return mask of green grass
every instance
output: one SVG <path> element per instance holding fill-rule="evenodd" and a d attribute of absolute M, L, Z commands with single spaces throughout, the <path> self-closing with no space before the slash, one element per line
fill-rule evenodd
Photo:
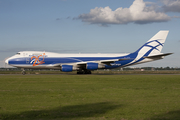
<path fill-rule="evenodd" d="M 0 120 L 4 120 L 8 119 L 13 120 L 17 119 L 17 120 L 21 119 L 34 120 L 34 119 L 41 120 L 47 120 L 52 119 L 56 120 L 60 119 L 71 120 L 180 120 L 180 75 L 74 75 L 68 74 L 70 75 L 0 75 Z"/>

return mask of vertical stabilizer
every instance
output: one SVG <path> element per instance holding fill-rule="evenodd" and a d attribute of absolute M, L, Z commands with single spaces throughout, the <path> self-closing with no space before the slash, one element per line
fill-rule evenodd
<path fill-rule="evenodd" d="M 135 52 L 137 52 L 142 54 L 146 54 L 151 55 L 149 54 L 153 55 L 151 54 L 157 54 L 161 53 L 161 51 L 164 45 L 166 39 L 169 32 L 170 31 L 160 31 L 149 40 L 140 48 Z"/>
<path fill-rule="evenodd" d="M 154 50 L 150 53 L 158 54 L 156 53 L 161 53 L 161 51 L 164 45 L 166 39 L 169 32 L 170 31 L 160 31 L 155 35 L 148 41 L 147 42 L 148 44 L 147 45 L 154 47 Z"/>
<path fill-rule="evenodd" d="M 160 31 L 156 34 L 142 46 L 136 51 L 133 53 L 129 54 L 129 56 L 134 58 L 135 59 L 128 64 L 126 65 L 138 64 L 140 63 L 152 61 L 156 59 L 160 59 L 164 56 L 166 56 L 171 54 L 173 53 L 163 54 L 162 55 L 161 51 L 164 45 L 166 39 L 169 32 L 170 31 Z M 145 59 L 145 58 L 149 58 L 150 59 Z"/>

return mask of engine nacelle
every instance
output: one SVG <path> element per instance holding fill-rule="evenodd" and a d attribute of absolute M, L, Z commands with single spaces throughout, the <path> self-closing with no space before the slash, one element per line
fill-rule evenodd
<path fill-rule="evenodd" d="M 86 68 L 86 69 L 90 70 L 94 70 L 98 69 L 98 63 L 87 63 Z"/>
<path fill-rule="evenodd" d="M 71 65 L 62 65 L 61 67 L 61 71 L 66 72 L 72 72 L 73 70 L 73 66 Z"/>

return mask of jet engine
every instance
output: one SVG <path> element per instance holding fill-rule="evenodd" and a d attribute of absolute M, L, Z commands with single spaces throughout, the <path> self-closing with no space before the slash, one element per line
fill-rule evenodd
<path fill-rule="evenodd" d="M 87 63 L 86 68 L 88 70 L 97 70 L 99 68 L 104 68 L 105 66 L 101 64 L 95 63 Z"/>
<path fill-rule="evenodd" d="M 61 67 L 61 71 L 65 72 L 69 72 L 73 71 L 73 66 L 71 65 L 62 65 Z"/>

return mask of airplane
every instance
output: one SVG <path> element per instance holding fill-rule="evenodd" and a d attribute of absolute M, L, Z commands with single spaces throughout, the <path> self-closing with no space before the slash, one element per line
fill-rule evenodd
<path fill-rule="evenodd" d="M 163 47 L 169 31 L 165 30 L 166 31 L 160 31 L 156 34 L 142 46 L 137 50 L 134 52 L 126 54 L 62 54 L 50 52 L 36 51 L 22 51 L 9 58 L 4 62 L 14 67 L 17 67 L 22 69 L 22 74 L 25 74 L 25 68 L 32 69 L 57 69 L 64 72 L 68 72 L 77 71 L 77 74 L 91 74 L 91 71 L 99 69 L 107 69 L 120 68 L 124 67 L 152 61 L 162 59 L 166 56 L 174 53 L 161 53 L 161 51 Z"/>

